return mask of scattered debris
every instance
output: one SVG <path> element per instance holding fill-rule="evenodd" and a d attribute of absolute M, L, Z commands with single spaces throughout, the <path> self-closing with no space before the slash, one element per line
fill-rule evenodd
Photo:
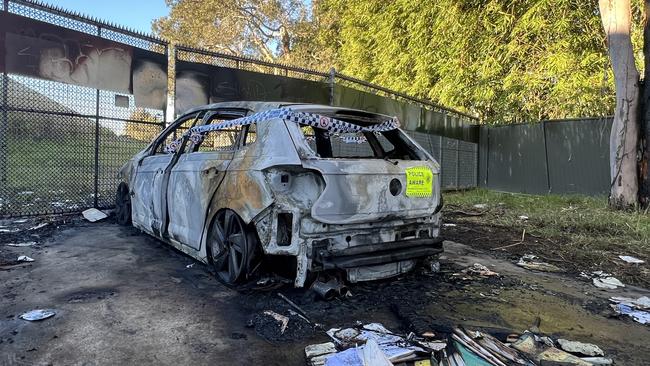
<path fill-rule="evenodd" d="M 27 247 L 32 246 L 36 244 L 36 242 L 32 241 L 30 242 L 14 243 L 10 243 L 6 244 L 7 246 L 20 247 Z"/>
<path fill-rule="evenodd" d="M 481 276 L 482 277 L 499 276 L 499 273 L 492 271 L 485 266 L 479 263 L 474 263 L 473 265 L 461 271 L 461 273 L 457 273 L 454 275 L 461 275 L 461 274 Z M 466 277 L 465 277 L 462 279 L 471 279 Z"/>
<path fill-rule="evenodd" d="M 588 362 L 592 365 L 611 365 L 613 364 L 613 360 L 608 358 L 602 357 L 581 357 L 581 360 Z"/>
<path fill-rule="evenodd" d="M 643 296 L 636 299 L 625 297 L 611 297 L 610 300 L 615 303 L 621 303 L 641 310 L 646 309 L 650 309 L 650 298 L 646 296 Z"/>
<path fill-rule="evenodd" d="M 30 257 L 25 255 L 22 255 L 17 258 L 18 263 L 19 262 L 31 262 L 35 261 L 34 259 Z"/>
<path fill-rule="evenodd" d="M 22 319 L 30 321 L 34 321 L 43 320 L 51 317 L 55 315 L 55 312 L 51 310 L 43 309 L 36 309 L 38 310 L 33 310 L 26 313 L 20 315 L 19 317 Z"/>
<path fill-rule="evenodd" d="M 458 224 L 450 223 L 445 223 L 444 222 L 443 227 L 456 227 L 457 225 Z"/>
<path fill-rule="evenodd" d="M 311 324 L 311 322 L 308 317 L 305 311 L 281 293 L 277 293 L 279 294 L 277 295 L 285 301 L 299 313 L 307 322 Z"/>
<path fill-rule="evenodd" d="M 326 332 L 338 347 L 342 351 L 326 356 L 325 365 L 367 365 L 364 362 L 364 354 L 368 354 L 368 352 L 382 354 L 389 362 L 401 362 L 418 359 L 417 353 L 427 354 L 426 350 L 417 344 L 415 338 L 406 339 L 408 338 L 393 333 L 387 329 L 380 323 L 372 323 L 364 325 L 359 324 L 355 327 L 351 328 L 332 328 Z M 385 365 L 385 362 L 378 365 Z"/>
<path fill-rule="evenodd" d="M 318 294 L 323 299 L 328 301 L 340 296 L 345 296 L 349 294 L 349 290 L 347 286 L 339 280 L 333 278 L 326 282 L 319 280 L 318 279 L 312 283 L 311 290 Z"/>
<path fill-rule="evenodd" d="M 604 353 L 602 349 L 596 345 L 563 339 L 558 339 L 557 342 L 562 350 L 572 353 L 587 356 L 604 356 Z"/>
<path fill-rule="evenodd" d="M 432 261 L 429 266 L 430 271 L 433 273 L 435 273 L 440 272 L 441 268 L 441 265 L 439 261 Z"/>
<path fill-rule="evenodd" d="M 254 328 L 256 333 L 261 337 L 269 341 L 293 341 L 313 336 L 316 326 L 308 323 L 306 319 L 298 313 L 288 310 L 287 313 L 281 313 L 270 310 L 265 310 L 258 313 L 253 314 L 249 319 L 247 323 L 247 327 Z"/>
<path fill-rule="evenodd" d="M 487 204 L 474 204 L 473 207 L 479 209 L 483 209 L 487 208 Z"/>
<path fill-rule="evenodd" d="M 611 275 L 602 271 L 595 271 L 589 274 L 583 272 L 579 275 L 582 277 L 591 278 L 593 283 L 597 287 L 607 289 L 615 289 L 619 287 L 626 287 L 623 283 L 616 278 Z"/>
<path fill-rule="evenodd" d="M 645 261 L 632 256 L 622 255 L 617 256 L 622 260 L 628 263 L 636 264 L 640 264 L 645 263 Z"/>
<path fill-rule="evenodd" d="M 196 263 L 193 263 L 186 265 L 186 269 L 187 267 L 188 269 L 193 267 L 195 264 Z"/>
<path fill-rule="evenodd" d="M 315 366 L 319 366 L 324 365 L 326 360 L 326 356 L 337 352 L 335 344 L 331 342 L 328 342 L 319 344 L 309 345 L 305 348 L 305 355 L 308 360 L 310 365 Z"/>
<path fill-rule="evenodd" d="M 517 217 L 520 219 L 518 220 L 525 221 L 529 219 L 529 217 L 524 215 L 521 215 Z"/>
<path fill-rule="evenodd" d="M 643 324 L 650 324 L 650 312 L 646 311 L 646 310 L 650 309 L 650 298 L 646 296 L 643 296 L 637 299 L 622 297 L 613 297 L 609 300 L 614 303 L 611 306 L 617 314 L 630 316 L 637 322 Z"/>
<path fill-rule="evenodd" d="M 105 213 L 95 208 L 91 208 L 82 212 L 83 217 L 90 222 L 95 222 L 99 221 L 108 217 L 109 216 Z"/>
<path fill-rule="evenodd" d="M 591 364 L 571 354 L 552 346 L 549 346 L 536 340 L 536 335 L 526 331 L 518 340 L 512 344 L 512 347 L 527 355 L 538 363 L 558 364 L 567 365 L 590 366 Z"/>
<path fill-rule="evenodd" d="M 37 230 L 46 226 L 50 224 L 46 222 L 45 222 L 29 228 L 28 230 L 30 231 Z"/>
<path fill-rule="evenodd" d="M 531 270 L 546 272 L 561 272 L 564 270 L 554 265 L 544 262 L 538 261 L 539 258 L 536 256 L 531 254 L 527 254 L 522 256 L 516 264 L 521 267 Z"/>
<path fill-rule="evenodd" d="M 634 308 L 624 304 L 618 303 L 620 304 L 611 304 L 612 307 L 618 314 L 627 315 L 633 318 L 637 322 L 641 324 L 650 324 L 650 312 L 639 310 L 634 309 Z"/>
<path fill-rule="evenodd" d="M 289 322 L 289 318 L 285 316 L 279 314 L 270 310 L 267 310 L 262 313 L 269 316 L 270 316 L 276 320 L 280 325 L 280 333 L 283 334 L 285 332 Z"/>

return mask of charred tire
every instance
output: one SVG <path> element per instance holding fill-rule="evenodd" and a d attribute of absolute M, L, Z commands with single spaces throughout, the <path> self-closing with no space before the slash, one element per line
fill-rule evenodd
<path fill-rule="evenodd" d="M 131 225 L 132 221 L 132 215 L 131 198 L 129 190 L 128 185 L 122 182 L 118 186 L 116 194 L 116 199 L 115 203 L 116 207 L 116 219 L 119 225 L 126 226 Z"/>
<path fill-rule="evenodd" d="M 228 285 L 235 285 L 247 279 L 255 256 L 255 250 L 257 246 L 257 238 L 255 234 L 234 211 L 226 209 L 217 213 L 213 219 L 209 233 L 207 246 L 209 258 L 218 279 L 222 282 Z"/>

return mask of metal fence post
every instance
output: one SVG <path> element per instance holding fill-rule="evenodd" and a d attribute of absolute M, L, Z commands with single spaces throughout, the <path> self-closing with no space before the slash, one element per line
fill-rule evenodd
<path fill-rule="evenodd" d="M 99 124 L 100 90 L 96 89 L 96 96 L 95 125 L 95 135 L 94 158 L 94 196 L 93 207 L 99 208 L 99 202 L 98 198 L 99 192 L 99 146 L 100 142 L 99 135 L 100 131 Z M 97 26 L 97 36 L 101 36 L 101 27 Z"/>
<path fill-rule="evenodd" d="M 546 123 L 546 121 L 542 121 L 541 124 L 542 124 L 542 128 L 544 144 L 545 166 L 546 175 L 547 181 L 547 188 L 548 188 L 547 192 L 550 193 L 551 191 L 550 173 L 549 166 L 548 153 L 547 144 Z"/>
<path fill-rule="evenodd" d="M 460 143 L 457 139 L 456 141 L 456 154 L 455 158 L 456 162 L 455 171 L 455 188 L 457 189 L 461 188 L 459 186 L 459 166 L 460 164 L 459 157 Z"/>
<path fill-rule="evenodd" d="M 171 123 L 175 118 L 175 109 L 176 87 L 176 74 L 175 70 L 176 66 L 176 61 L 177 53 L 176 48 L 173 44 L 169 44 L 166 46 L 167 60 L 167 100 L 164 120 L 163 123 L 163 130 L 166 123 Z"/>
<path fill-rule="evenodd" d="M 444 169 L 443 158 L 443 146 L 444 138 L 441 134 L 439 137 L 440 140 L 439 145 L 439 158 L 440 172 L 441 184 L 441 188 L 445 188 L 442 186 L 443 182 Z"/>
<path fill-rule="evenodd" d="M 335 84 L 336 71 L 334 67 L 330 68 L 329 80 L 330 98 L 330 106 L 334 106 L 335 90 L 334 92 Z"/>
<path fill-rule="evenodd" d="M 1 89 L 2 97 L 1 115 L 0 128 L 0 193 L 6 193 L 8 186 L 7 178 L 8 174 L 8 143 L 7 139 L 8 125 L 8 115 L 7 111 L 8 99 L 8 79 L 5 65 L 3 68 L 2 79 L 2 91 Z M 4 32 L 0 38 L 2 52 L 3 56 L 5 54 L 4 45 L 4 39 L 5 37 Z M 9 4 L 8 0 L 3 1 L 4 6 L 3 11 L 7 13 Z M 0 61 L 4 63 L 4 60 Z"/>

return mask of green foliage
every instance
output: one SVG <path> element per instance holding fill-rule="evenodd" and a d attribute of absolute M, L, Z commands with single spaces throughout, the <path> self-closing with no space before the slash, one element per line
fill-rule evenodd
<path fill-rule="evenodd" d="M 325 11 L 338 12 L 338 60 L 340 71 L 392 88 L 477 114 L 484 121 L 490 123 L 506 123 L 558 118 L 609 115 L 614 111 L 613 80 L 606 51 L 605 41 L 596 1 L 550 0 L 533 1 L 529 0 L 506 1 L 498 0 L 444 0 L 433 2 L 358 0 L 326 0 L 322 5 Z M 636 44 L 640 44 L 640 29 L 634 28 Z M 640 17 L 636 4 L 635 17 Z"/>
<path fill-rule="evenodd" d="M 175 42 L 235 53 L 240 53 L 322 70 L 332 67 L 343 73 L 475 114 L 487 123 L 527 122 L 547 119 L 612 115 L 614 106 L 613 78 L 596 0 L 449 0 L 427 1 L 397 0 L 314 0 L 307 2 L 294 0 L 234 1 L 211 1 L 168 0 L 171 10 L 170 15 L 154 22 L 154 29 L 158 34 Z M 641 64 L 642 2 L 633 0 L 633 43 L 638 51 L 637 58 Z"/>

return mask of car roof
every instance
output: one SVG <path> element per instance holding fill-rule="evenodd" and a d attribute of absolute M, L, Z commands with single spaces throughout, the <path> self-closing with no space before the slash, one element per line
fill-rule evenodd
<path fill-rule="evenodd" d="M 246 101 L 232 101 L 230 102 L 221 102 L 195 107 L 183 113 L 181 117 L 200 111 L 219 109 L 244 109 L 256 113 L 283 107 L 290 107 L 294 110 L 328 115 L 332 116 L 339 115 L 349 116 L 350 117 L 355 116 L 376 119 L 388 119 L 392 117 L 372 112 L 351 108 L 333 106 L 317 104 L 302 103 L 280 102 Z"/>

